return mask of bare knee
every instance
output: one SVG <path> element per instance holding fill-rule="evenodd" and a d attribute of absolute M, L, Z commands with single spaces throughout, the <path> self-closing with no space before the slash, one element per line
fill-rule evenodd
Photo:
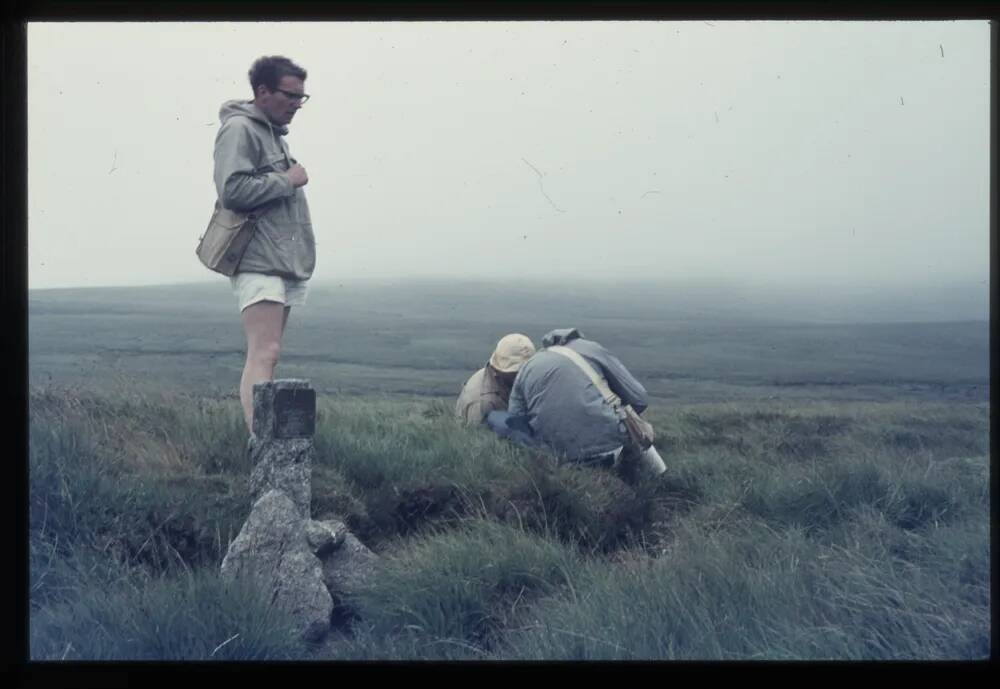
<path fill-rule="evenodd" d="M 277 364 L 280 354 L 281 347 L 278 341 L 264 342 L 258 343 L 250 347 L 248 351 L 248 361 L 256 366 L 262 366 L 272 368 Z"/>
<path fill-rule="evenodd" d="M 248 306 L 243 312 L 243 319 L 248 341 L 247 365 L 254 369 L 262 369 L 271 370 L 277 363 L 280 353 L 280 345 L 286 308 L 282 304 L 275 302 L 263 301 Z"/>

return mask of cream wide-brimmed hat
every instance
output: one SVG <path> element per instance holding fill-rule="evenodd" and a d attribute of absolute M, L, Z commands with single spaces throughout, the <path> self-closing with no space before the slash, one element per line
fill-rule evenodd
<path fill-rule="evenodd" d="M 500 373 L 514 373 L 518 371 L 522 364 L 530 358 L 536 351 L 532 342 L 527 336 L 517 333 L 513 333 L 505 336 L 499 340 L 494 351 L 489 360 L 489 364 Z"/>

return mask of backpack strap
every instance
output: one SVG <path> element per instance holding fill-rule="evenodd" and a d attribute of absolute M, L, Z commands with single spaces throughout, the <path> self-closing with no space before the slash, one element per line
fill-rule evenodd
<path fill-rule="evenodd" d="M 620 398 L 610 390 L 606 382 L 582 356 L 574 350 L 568 347 L 560 345 L 553 345 L 546 348 L 544 351 L 550 351 L 561 355 L 573 361 L 580 369 L 584 371 L 595 386 L 599 390 L 606 402 L 610 405 L 617 411 L 621 403 Z"/>

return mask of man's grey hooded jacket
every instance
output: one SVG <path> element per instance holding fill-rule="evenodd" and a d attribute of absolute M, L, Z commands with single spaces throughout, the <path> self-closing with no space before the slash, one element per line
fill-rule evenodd
<path fill-rule="evenodd" d="M 572 460 L 582 459 L 610 452 L 623 445 L 627 439 L 627 431 L 588 376 L 573 361 L 562 355 L 541 348 L 519 370 L 513 385 L 508 408 L 509 415 L 525 415 L 534 435 L 555 452 Z M 562 345 L 572 349 L 582 356 L 607 383 L 609 388 L 638 412 L 644 411 L 648 404 L 646 391 L 618 359 L 597 342 L 585 339 L 576 329 L 551 330 L 542 340 L 543 347 Z"/>
<path fill-rule="evenodd" d="M 221 125 L 216 137 L 214 151 L 214 179 L 219 201 L 223 207 L 241 214 L 253 210 L 262 215 L 257 224 L 257 229 L 238 268 L 238 272 L 256 272 L 303 280 L 311 277 L 315 266 L 315 241 L 307 202 L 302 187 L 296 188 L 284 174 L 296 161 L 290 156 L 283 136 L 288 133 L 287 127 L 274 125 L 252 101 L 231 100 L 222 105 L 219 114 Z"/>

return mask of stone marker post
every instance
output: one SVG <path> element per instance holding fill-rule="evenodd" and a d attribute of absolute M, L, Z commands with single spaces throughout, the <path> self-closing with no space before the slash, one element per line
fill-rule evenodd
<path fill-rule="evenodd" d="M 361 543 L 338 518 L 316 521 L 311 518 L 311 468 L 315 453 L 314 442 L 316 397 L 307 380 L 284 379 L 254 385 L 253 439 L 249 448 L 253 465 L 250 477 L 252 501 L 251 511 L 239 534 L 230 545 L 221 567 L 221 575 L 227 582 L 241 577 L 251 577 L 273 602 L 293 614 L 305 639 L 320 640 L 329 630 L 335 599 L 339 601 L 360 589 L 373 577 L 378 556 Z"/>
<path fill-rule="evenodd" d="M 221 566 L 222 579 L 249 578 L 264 590 L 269 599 L 293 615 L 303 637 L 309 640 L 320 640 L 329 630 L 333 601 L 325 582 L 322 563 L 316 554 L 317 544 L 329 548 L 316 534 L 310 518 L 311 486 L 311 467 L 314 455 L 315 393 L 306 380 L 278 380 L 254 385 L 254 440 L 249 447 L 254 464 L 250 478 L 252 501 L 251 511 L 239 534 L 231 544 Z M 329 542 L 333 534 L 320 533 Z"/>
<path fill-rule="evenodd" d="M 301 516 L 308 519 L 310 515 L 311 493 L 311 469 L 315 451 L 314 444 L 316 397 L 307 380 L 286 379 L 254 384 L 254 398 L 253 429 L 255 438 L 250 449 L 253 466 L 250 479 L 251 497 L 254 502 L 271 489 L 281 490 L 291 498 Z"/>

